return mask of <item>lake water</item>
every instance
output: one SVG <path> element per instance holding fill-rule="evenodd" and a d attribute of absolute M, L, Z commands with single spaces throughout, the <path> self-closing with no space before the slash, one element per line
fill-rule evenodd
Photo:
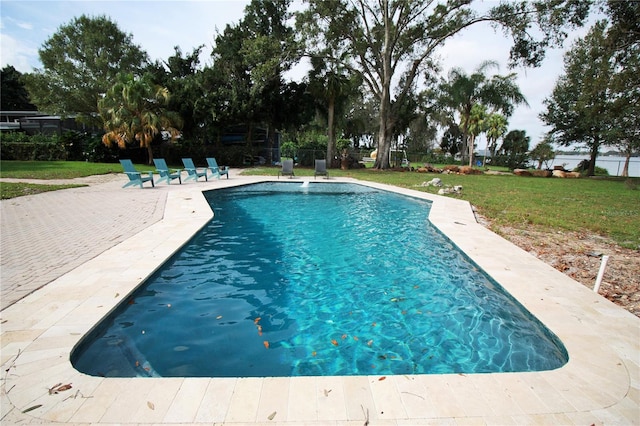
<path fill-rule="evenodd" d="M 598 167 L 605 168 L 611 176 L 620 176 L 624 167 L 625 159 L 624 157 L 612 156 L 601 156 L 596 158 L 596 166 Z M 547 165 L 549 168 L 564 165 L 565 169 L 571 170 L 577 166 L 582 160 L 589 160 L 589 155 L 585 154 L 586 155 L 559 155 Z M 629 170 L 629 177 L 640 177 L 640 157 L 633 157 L 630 159 Z"/>

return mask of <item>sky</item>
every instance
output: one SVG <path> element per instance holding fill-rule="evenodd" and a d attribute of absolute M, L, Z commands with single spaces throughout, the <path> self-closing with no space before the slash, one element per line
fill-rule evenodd
<path fill-rule="evenodd" d="M 243 0 L 206 0 L 192 1 L 142 0 L 114 1 L 0 0 L 0 67 L 11 65 L 24 74 L 42 66 L 38 57 L 38 49 L 62 26 L 83 14 L 90 16 L 106 16 L 116 23 L 120 30 L 133 36 L 133 42 L 147 52 L 151 60 L 165 60 L 174 54 L 174 46 L 180 46 L 183 53 L 190 53 L 196 46 L 205 45 L 202 56 L 204 64 L 210 63 L 209 56 L 216 33 L 223 31 L 226 25 L 238 23 L 243 17 L 244 8 L 250 2 Z M 541 68 L 518 68 L 511 70 L 507 68 L 510 41 L 487 25 L 473 26 L 449 41 L 438 53 L 443 61 L 443 69 L 445 73 L 453 67 L 458 67 L 471 74 L 484 60 L 494 60 L 501 64 L 499 69 L 489 71 L 503 75 L 513 72 L 518 74 L 517 82 L 529 105 L 518 107 L 509 119 L 509 130 L 525 130 L 531 138 L 531 149 L 541 140 L 549 129 L 538 119 L 538 114 L 544 110 L 543 100 L 550 95 L 558 78 L 563 72 L 563 53 L 570 45 L 571 41 L 586 34 L 587 28 L 571 33 L 562 50 L 549 50 Z M 483 150 L 486 140 L 483 136 L 479 142 L 479 148 Z M 494 0 L 483 0 L 482 5 L 491 6 Z M 299 70 L 293 77 L 298 79 L 305 73 Z M 301 7 L 301 1 L 294 1 L 294 7 Z"/>

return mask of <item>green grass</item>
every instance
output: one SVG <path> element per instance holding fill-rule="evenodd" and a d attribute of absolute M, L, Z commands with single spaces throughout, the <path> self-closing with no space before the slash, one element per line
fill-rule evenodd
<path fill-rule="evenodd" d="M 31 179 L 46 180 L 67 179 L 112 173 L 122 173 L 122 168 L 119 163 L 99 163 L 64 161 L 10 161 L 2 160 L 0 164 L 0 178 Z M 0 187 L 0 199 L 8 199 L 26 195 L 32 195 L 45 192 L 84 186 L 76 184 L 51 184 L 17 183 L 1 182 Z M 150 170 L 149 166 L 135 166 L 140 170 Z"/>
<path fill-rule="evenodd" d="M 472 203 L 480 212 L 498 226 L 507 225 L 519 228 L 533 227 L 551 232 L 556 230 L 585 231 L 609 237 L 622 246 L 636 249 L 640 248 L 640 179 L 566 179 L 489 175 L 453 175 L 404 172 L 379 171 L 369 168 L 354 170 L 329 169 L 330 176 L 335 177 L 343 176 L 372 181 L 434 193 L 438 189 L 419 186 L 435 177 L 440 177 L 445 185 L 463 185 L 463 193 L 459 197 Z M 0 177 L 7 178 L 40 179 L 62 179 L 117 172 L 123 172 L 119 164 L 108 164 L 77 162 L 33 162 L 1 161 L 0 166 Z M 67 185 L 34 185 L 1 183 L 0 196 L 4 199 L 36 192 L 29 191 L 47 191 L 71 187 Z M 278 175 L 279 167 L 257 167 L 244 169 L 243 173 L 249 175 Z M 296 177 L 313 176 L 313 168 L 295 167 Z M 146 165 L 135 165 L 141 171 L 154 169 Z"/>
<path fill-rule="evenodd" d="M 330 169 L 330 176 L 346 176 L 433 193 L 437 193 L 437 188 L 419 186 L 435 177 L 440 178 L 445 185 L 463 185 L 462 195 L 456 197 L 469 201 L 485 216 L 498 226 L 507 225 L 519 228 L 533 227 L 550 232 L 556 230 L 585 231 L 609 237 L 623 247 L 638 249 L 640 245 L 640 179 L 595 179 L 591 178 L 569 179 L 522 177 L 510 175 L 468 175 L 424 174 L 412 172 L 385 172 L 367 169 L 345 171 Z M 263 174 L 276 175 L 279 168 L 257 168 L 245 170 L 246 174 Z M 296 176 L 313 176 L 313 169 L 295 168 Z"/>
<path fill-rule="evenodd" d="M 0 178 L 37 179 L 68 179 L 102 174 L 115 173 L 122 173 L 122 168 L 119 163 L 96 163 L 76 161 L 8 161 L 4 160 L 0 162 Z"/>
<path fill-rule="evenodd" d="M 0 185 L 0 199 L 9 199 L 22 196 L 39 194 L 40 193 L 78 187 L 86 186 L 88 185 L 78 185 L 72 184 L 54 185 L 46 184 L 48 185 L 24 183 L 16 183 L 2 182 Z"/>

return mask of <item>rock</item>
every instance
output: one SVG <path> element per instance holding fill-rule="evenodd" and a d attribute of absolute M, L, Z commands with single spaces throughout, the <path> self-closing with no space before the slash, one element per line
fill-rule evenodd
<path fill-rule="evenodd" d="M 438 178 L 435 178 L 428 182 L 427 182 L 425 186 L 427 186 L 442 187 L 443 185 L 442 180 Z"/>
<path fill-rule="evenodd" d="M 448 186 L 444 188 L 442 188 L 438 191 L 438 195 L 456 194 L 460 194 L 462 190 L 462 186 L 461 185 L 457 185 L 453 187 Z"/>
<path fill-rule="evenodd" d="M 550 177 L 552 176 L 552 172 L 548 170 L 535 170 L 531 171 L 532 175 L 538 177 Z"/>
<path fill-rule="evenodd" d="M 530 171 L 523 169 L 514 169 L 513 172 L 515 175 L 520 176 L 532 176 L 532 174 Z"/>
<path fill-rule="evenodd" d="M 477 174 L 482 174 L 483 172 L 481 170 L 475 169 L 469 166 L 462 166 L 460 167 L 459 168 L 459 173 L 462 174 L 468 175 Z"/>

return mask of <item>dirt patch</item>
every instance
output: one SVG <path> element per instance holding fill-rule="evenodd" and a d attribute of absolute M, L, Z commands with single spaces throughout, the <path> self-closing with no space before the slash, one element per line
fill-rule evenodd
<path fill-rule="evenodd" d="M 479 218 L 480 222 L 516 245 L 548 264 L 589 288 L 593 289 L 602 260 L 602 256 L 608 254 L 609 258 L 599 291 L 601 295 L 640 318 L 640 251 L 623 248 L 606 238 L 588 233 L 561 231 L 551 232 L 539 230 L 532 228 L 522 229 L 493 225 L 484 218 Z"/>

